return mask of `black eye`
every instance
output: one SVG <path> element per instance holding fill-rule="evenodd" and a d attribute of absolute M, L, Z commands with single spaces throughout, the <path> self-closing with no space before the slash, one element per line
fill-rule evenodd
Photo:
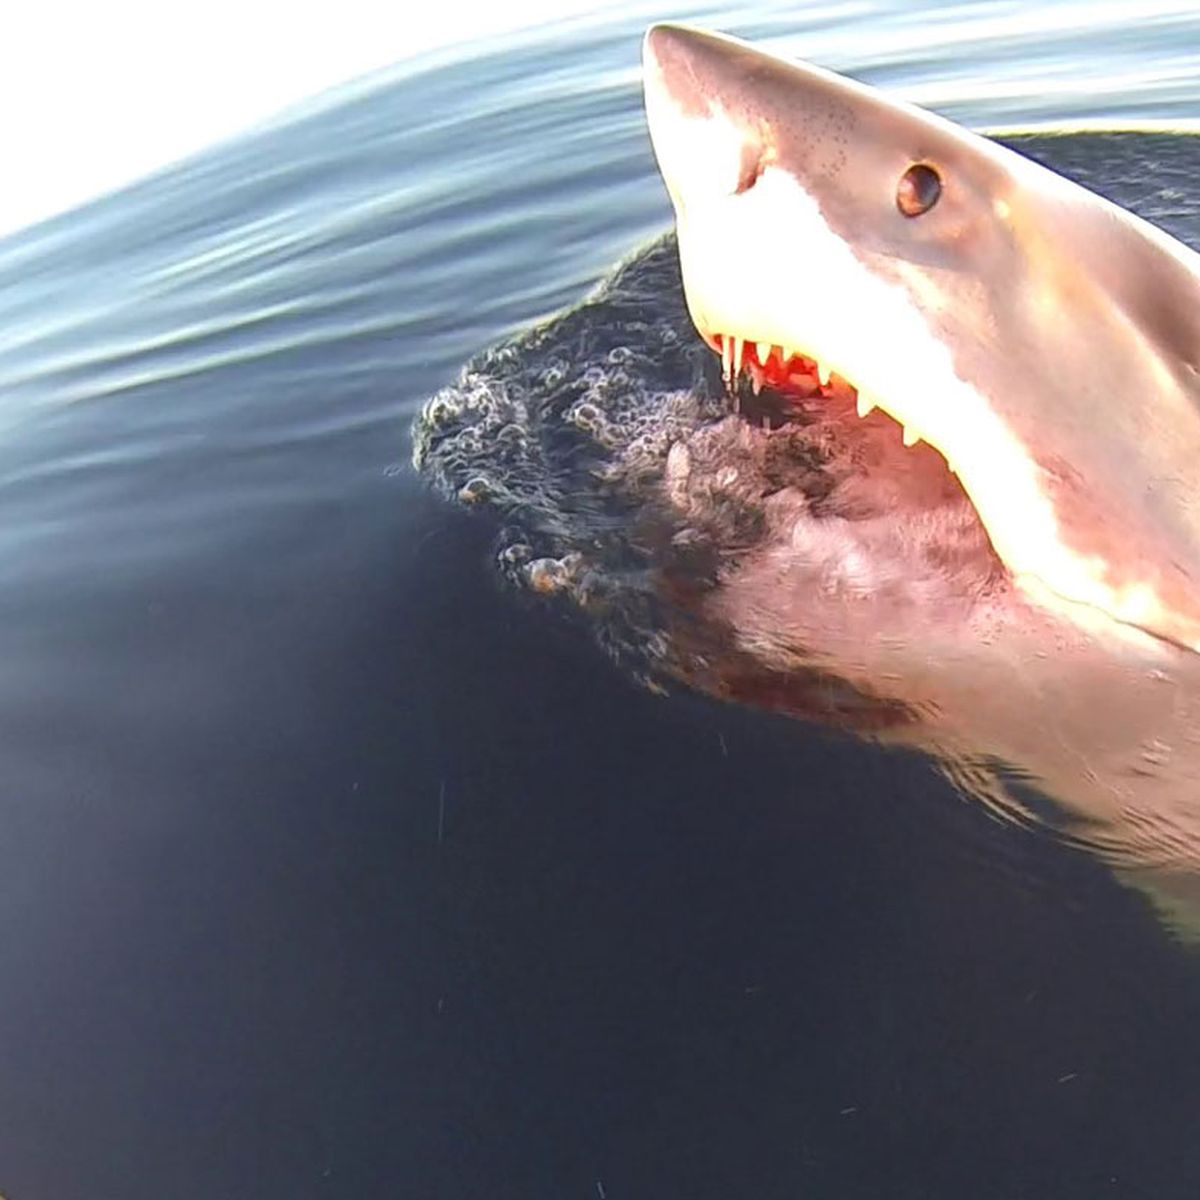
<path fill-rule="evenodd" d="M 919 163 L 911 166 L 901 177 L 897 187 L 896 200 L 899 211 L 907 217 L 915 217 L 924 214 L 936 204 L 940 196 L 942 185 L 938 172 L 931 166 Z"/>

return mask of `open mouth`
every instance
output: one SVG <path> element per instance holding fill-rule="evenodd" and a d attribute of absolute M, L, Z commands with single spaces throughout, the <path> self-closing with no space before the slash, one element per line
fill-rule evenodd
<path fill-rule="evenodd" d="M 792 421 L 802 420 L 815 404 L 831 405 L 838 409 L 851 406 L 861 420 L 875 411 L 892 416 L 877 399 L 867 394 L 819 360 L 788 348 L 765 342 L 748 341 L 733 335 L 705 335 L 705 341 L 721 358 L 723 378 L 740 414 L 751 423 L 769 430 L 778 429 Z M 925 439 L 911 426 L 896 422 L 902 444 L 910 448 Z M 743 375 L 749 378 L 752 399 L 741 398 L 738 385 Z"/>
<path fill-rule="evenodd" d="M 1200 628 L 1190 615 L 1164 604 L 1153 583 L 1135 576 L 1127 579 L 1100 554 L 1077 551 L 1062 540 L 1056 515 L 1037 469 L 1003 428 L 990 419 L 969 424 L 960 406 L 952 423 L 934 419 L 936 399 L 909 396 L 904 407 L 931 419 L 926 424 L 955 431 L 955 445 L 969 444 L 970 452 L 959 463 L 926 428 L 893 410 L 883 398 L 862 389 L 810 353 L 733 334 L 701 331 L 703 339 L 720 359 L 724 379 L 736 412 L 749 424 L 770 432 L 813 421 L 834 422 L 852 441 L 856 427 L 872 439 L 876 460 L 872 483 L 880 496 L 887 490 L 884 475 L 907 506 L 916 495 L 961 496 L 971 506 L 998 558 L 1021 588 L 1040 605 L 1055 607 L 1092 632 L 1137 639 L 1148 636 L 1186 648 L 1200 649 Z M 914 491 L 913 479 L 921 479 L 919 491 Z"/>

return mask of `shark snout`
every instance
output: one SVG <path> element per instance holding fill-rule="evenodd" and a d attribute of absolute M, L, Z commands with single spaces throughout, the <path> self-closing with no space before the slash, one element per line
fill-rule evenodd
<path fill-rule="evenodd" d="M 643 68 L 646 88 L 664 90 L 683 102 L 690 94 L 699 99 L 699 83 L 696 70 L 695 55 L 700 35 L 683 27 L 667 24 L 656 24 L 648 29 L 643 40 Z"/>
<path fill-rule="evenodd" d="M 855 173 L 855 157 L 866 142 L 861 133 L 889 117 L 871 90 L 810 64 L 792 64 L 776 60 L 726 36 L 675 25 L 658 24 L 648 30 L 643 44 L 645 106 L 650 134 L 664 181 L 677 209 L 749 191 L 768 169 L 785 170 L 801 188 L 811 192 L 839 177 Z M 897 168 L 907 166 L 896 151 Z"/>
<path fill-rule="evenodd" d="M 647 88 L 664 91 L 686 116 L 707 116 L 716 105 L 728 112 L 753 109 L 754 91 L 765 78 L 762 68 L 762 57 L 727 36 L 671 24 L 657 24 L 648 29 L 643 42 L 643 65 Z"/>

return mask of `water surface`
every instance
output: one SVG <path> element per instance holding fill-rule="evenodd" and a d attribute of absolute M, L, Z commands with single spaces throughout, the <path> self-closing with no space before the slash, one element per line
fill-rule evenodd
<path fill-rule="evenodd" d="M 0 243 L 0 856 L 0 1188 L 13 1200 L 35 1197 L 732 1197 L 1194 1197 L 1200 1188 L 1200 967 L 1099 864 L 968 807 L 917 758 L 886 757 L 839 737 L 686 696 L 664 700 L 638 690 L 578 637 L 500 593 L 488 568 L 489 530 L 435 504 L 408 473 L 407 426 L 416 407 L 480 347 L 573 300 L 617 258 L 670 221 L 642 123 L 636 75 L 641 27 L 661 9 L 631 11 L 436 54 L 340 91 L 150 180 Z M 855 3 L 682 14 L 858 74 L 975 125 L 1185 122 L 1200 118 L 1200 15 L 1185 5 L 964 5 Z"/>

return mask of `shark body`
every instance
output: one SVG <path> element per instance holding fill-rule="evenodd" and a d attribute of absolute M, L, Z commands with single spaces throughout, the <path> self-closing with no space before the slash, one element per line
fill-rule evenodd
<path fill-rule="evenodd" d="M 894 443 L 933 458 L 905 464 L 892 446 L 886 468 L 857 474 L 894 484 L 895 508 L 864 520 L 813 521 L 810 507 L 771 553 L 747 560 L 727 578 L 718 605 L 745 644 L 779 667 L 801 643 L 841 678 L 922 715 L 895 735 L 959 766 L 970 788 L 973 764 L 994 763 L 1062 807 L 1064 829 L 1193 918 L 1200 890 L 1200 256 L 1153 225 L 1000 144 L 819 68 L 780 60 L 728 37 L 659 25 L 644 40 L 646 110 L 656 154 L 675 209 L 688 309 L 699 333 L 722 358 L 727 380 L 749 370 L 754 389 L 819 390 L 802 403 L 850 404 L 864 425 L 884 414 Z M 987 545 L 962 546 L 971 510 Z M 1012 791 L 981 787 L 1012 812 Z M 930 490 L 943 464 L 955 483 Z"/>
<path fill-rule="evenodd" d="M 471 361 L 458 382 L 430 400 L 416 425 L 415 462 L 451 498 L 501 517 L 500 571 L 544 600 L 582 614 L 603 646 L 654 685 L 679 681 L 715 696 L 846 726 L 876 741 L 930 753 L 963 788 L 1009 818 L 1047 823 L 1152 894 L 1179 927 L 1200 928 L 1200 256 L 1149 223 L 1005 147 L 821 69 L 787 62 L 722 36 L 659 25 L 645 39 L 646 106 L 652 140 L 677 216 L 677 234 L 634 257 L 583 304 Z"/>

